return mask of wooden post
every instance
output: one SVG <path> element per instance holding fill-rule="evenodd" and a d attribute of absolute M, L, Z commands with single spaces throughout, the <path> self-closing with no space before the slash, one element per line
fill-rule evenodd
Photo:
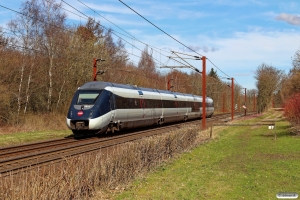
<path fill-rule="evenodd" d="M 276 130 L 276 122 L 274 122 L 274 126 L 275 136 L 275 141 L 277 139 Z"/>

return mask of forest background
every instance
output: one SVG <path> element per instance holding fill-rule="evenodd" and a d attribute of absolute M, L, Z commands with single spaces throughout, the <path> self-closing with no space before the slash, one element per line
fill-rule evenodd
<path fill-rule="evenodd" d="M 166 73 L 161 73 L 157 64 L 148 49 L 147 44 L 141 53 L 139 63 L 130 61 L 122 38 L 115 39 L 113 30 L 102 26 L 100 22 L 89 18 L 85 25 L 73 25 L 67 24 L 66 15 L 60 4 L 53 0 L 28 0 L 23 3 L 15 18 L 8 23 L 6 28 L 0 28 L 0 127 L 21 127 L 38 119 L 42 119 L 52 125 L 51 128 L 66 128 L 63 124 L 71 100 L 76 89 L 84 83 L 93 80 L 93 58 L 105 60 L 97 64 L 98 70 L 103 72 L 96 78 L 100 81 L 105 81 L 159 89 L 169 89 L 173 91 L 198 95 L 202 95 L 202 75 L 194 71 L 187 73 L 174 69 Z M 263 63 L 255 70 L 255 76 L 257 89 L 247 90 L 238 84 L 234 84 L 234 106 L 236 111 L 243 111 L 242 105 L 246 105 L 247 111 L 263 112 L 273 107 L 285 107 L 287 116 L 294 125 L 300 124 L 300 109 L 297 103 L 300 97 L 300 50 L 295 53 L 290 72 L 286 74 L 272 66 Z M 231 108 L 231 80 L 223 79 L 217 75 L 217 71 L 212 68 L 207 74 L 207 95 L 213 99 L 216 112 L 229 112 Z M 44 124 L 37 127 L 32 129 L 41 129 Z"/>

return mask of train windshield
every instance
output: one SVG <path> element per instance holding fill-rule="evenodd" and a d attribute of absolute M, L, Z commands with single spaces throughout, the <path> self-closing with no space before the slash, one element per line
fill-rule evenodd
<path fill-rule="evenodd" d="M 78 98 L 77 101 L 77 105 L 93 105 L 96 101 L 97 99 L 100 95 L 102 91 L 103 90 L 79 90 Z"/>

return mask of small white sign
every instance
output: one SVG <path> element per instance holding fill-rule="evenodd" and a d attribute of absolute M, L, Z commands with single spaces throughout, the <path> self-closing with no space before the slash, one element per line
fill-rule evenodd
<path fill-rule="evenodd" d="M 273 125 L 269 125 L 269 128 L 267 129 L 274 129 L 274 126 Z"/>
<path fill-rule="evenodd" d="M 293 192 L 283 192 L 276 194 L 276 197 L 279 199 L 297 199 L 298 198 L 298 194 Z"/>

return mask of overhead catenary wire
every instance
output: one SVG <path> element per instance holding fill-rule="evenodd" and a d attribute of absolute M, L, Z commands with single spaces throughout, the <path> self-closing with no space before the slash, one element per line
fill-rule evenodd
<path fill-rule="evenodd" d="M 136 11 L 122 1 L 120 0 L 119 1 L 131 10 L 137 14 L 145 20 L 151 24 L 164 33 L 179 43 L 188 49 L 197 54 L 201 56 L 204 56 L 195 51 L 191 48 L 181 42 L 169 34 L 163 30 L 147 19 Z"/>
<path fill-rule="evenodd" d="M 112 30 L 112 33 L 117 37 L 124 41 L 135 48 L 142 52 L 142 50 L 137 47 L 123 38 L 117 35 L 116 33 L 117 33 L 126 37 L 131 38 L 142 43 L 142 44 L 149 45 L 139 40 L 135 37 L 118 26 L 98 13 L 94 11 L 94 13 L 95 13 L 101 16 L 108 21 L 113 24 L 120 29 L 126 33 L 128 35 L 125 35 L 121 33 L 115 32 L 117 31 Z M 188 48 L 192 51 L 201 56 L 203 56 L 202 55 L 185 45 L 168 34 L 145 18 L 136 12 L 139 15 L 147 21 L 155 26 L 166 34 L 180 43 L 184 46 Z M 209 59 L 208 59 L 210 63 L 214 66 L 220 71 L 227 76 L 229 77 L 231 77 L 219 68 Z M 88 18 L 91 18 L 89 17 L 63 0 L 62 1 L 70 6 Z M 26 16 L 26 15 L 22 13 L 6 7 L 1 5 L 0 6 L 4 8 L 23 15 Z M 159 64 L 157 65 L 162 65 L 162 62 L 157 59 L 153 57 L 155 63 Z M 80 17 L 83 17 L 71 11 L 64 8 L 63 9 Z M 125 52 L 136 57 L 142 58 L 141 57 L 127 51 Z M 154 49 L 160 49 L 158 50 L 163 51 L 165 50 L 161 49 L 151 46 L 157 53 L 157 51 Z M 99 24 L 99 25 L 107 30 L 109 29 L 105 27 L 103 27 L 105 26 Z M 160 52 L 158 52 L 161 55 L 168 57 Z M 43 23 L 47 23 L 48 24 L 47 22 L 39 20 L 40 21 Z M 128 6 L 126 5 L 128 7 L 135 12 L 135 11 Z M 73 33 L 73 34 L 75 33 L 69 30 L 67 30 Z M 121 0 L 119 1 L 121 2 L 125 5 Z M 83 4 L 82 2 L 78 0 L 80 2 Z M 59 27 L 57 28 L 61 28 L 63 27 Z M 177 60 L 174 61 L 178 62 Z M 54 24 L 50 24 L 51 25 L 53 25 Z M 58 27 L 55 25 L 53 26 L 55 26 Z"/>
<path fill-rule="evenodd" d="M 80 0 L 76 0 L 88 8 L 96 14 L 98 14 L 98 15 L 106 20 L 121 30 L 127 34 L 128 36 L 124 35 L 122 36 L 128 37 L 130 36 L 131 39 L 134 39 L 143 44 L 153 48 L 156 49 L 163 50 L 163 51 L 165 50 L 161 49 L 160 49 L 149 44 L 143 42 L 138 39 L 134 36 L 128 32 L 126 31 L 122 28 L 114 23 L 113 22 L 102 15 L 100 14 L 96 11 L 81 1 Z M 169 53 L 169 51 L 165 51 L 165 52 Z M 64 0 L 63 2 L 65 3 Z"/>
<path fill-rule="evenodd" d="M 142 50 L 137 47 L 133 44 L 129 42 L 123 38 L 117 35 L 116 33 L 120 34 L 126 37 L 129 37 L 130 39 L 134 39 L 139 42 L 145 45 L 148 45 L 149 47 L 157 49 L 162 50 L 162 49 L 157 48 L 150 45 L 139 40 L 135 37 L 118 26 L 116 25 L 112 22 L 106 18 L 101 15 L 93 9 L 88 6 L 80 1 L 81 0 L 77 0 L 85 6 L 90 9 L 95 13 L 107 20 L 114 25 L 132 37 L 130 37 L 120 33 L 113 30 L 114 33 L 115 31 L 114 35 L 118 37 L 133 47 L 134 47 L 140 51 L 142 52 Z M 88 18 L 88 16 L 83 13 L 63 0 L 61 1 L 83 15 Z M 163 63 L 157 59 L 153 57 L 151 57 L 155 60 L 161 65 Z M 126 52 L 137 57 L 142 58 L 138 56 L 137 56 L 132 53 Z M 159 52 L 157 52 L 161 55 L 166 56 L 164 57 L 169 57 Z M 99 24 L 101 26 L 105 28 L 103 25 Z M 175 60 L 176 62 L 180 63 L 179 61 Z M 97 21 L 96 23 L 98 24 Z M 166 50 L 165 52 L 167 52 Z M 168 53 L 170 53 L 169 51 Z"/>
<path fill-rule="evenodd" d="M 136 11 L 121 0 L 119 0 L 119 1 L 131 10 L 141 17 L 149 23 L 151 24 L 158 29 L 174 40 L 176 41 L 191 51 L 201 56 L 204 56 L 202 55 L 186 45 L 181 42 L 163 30 L 149 20 L 147 19 Z M 231 76 L 228 75 L 215 65 L 212 61 L 208 59 L 212 64 L 224 74 L 229 77 Z"/>
<path fill-rule="evenodd" d="M 127 34 L 128 35 L 125 35 L 119 32 L 116 32 L 115 30 L 111 30 L 113 31 L 116 33 L 117 33 L 125 37 L 127 37 L 133 40 L 135 40 L 141 43 L 142 44 L 143 44 L 152 48 L 156 50 L 154 51 L 158 53 L 163 56 L 168 57 L 157 50 L 162 51 L 163 51 L 167 53 L 171 53 L 168 51 L 163 50 L 165 49 L 161 49 L 146 43 L 141 41 L 131 34 L 123 29 L 119 26 L 114 23 L 113 22 L 102 15 L 95 10 L 90 7 L 81 1 L 80 0 L 76 0 L 88 8 L 96 14 L 98 14 L 98 15 L 106 20 L 121 30 Z M 130 43 L 132 47 L 135 47 L 135 45 Z M 63 2 L 68 5 L 70 4 L 67 4 L 64 0 L 61 2 Z"/>
<path fill-rule="evenodd" d="M 14 45 L 7 43 L 8 46 L 13 48 L 15 49 L 19 48 L 20 49 L 29 50 L 39 52 L 42 54 L 46 53 L 45 52 L 39 49 L 36 49 L 29 47 L 22 46 L 18 45 Z M 73 48 L 73 46 L 68 46 L 53 42 L 55 43 L 52 44 L 66 48 L 71 48 L 69 47 Z M 131 54 L 131 55 L 136 57 L 141 58 L 140 56 L 126 52 L 126 53 Z M 9 29 L 2 27 L 0 27 L 1 28 L 7 30 L 11 32 Z M 15 34 L 11 33 L 7 33 L 7 34 L 11 34 L 17 36 L 18 36 L 18 35 L 14 33 Z M 0 43 L 0 45 L 4 46 L 4 45 Z M 58 55 L 56 56 L 60 57 L 62 56 Z"/>
<path fill-rule="evenodd" d="M 10 8 L 0 5 L 0 7 L 2 7 L 6 9 L 19 14 L 24 16 L 29 17 L 33 19 L 33 17 L 25 14 L 23 13 Z M 55 27 L 69 32 L 73 34 L 75 34 L 75 33 L 67 29 L 57 26 L 53 24 L 50 24 L 42 20 L 37 19 L 39 20 L 37 21 L 39 21 L 46 24 L 53 26 L 55 26 Z M 132 44 L 121 37 L 117 35 L 114 33 L 115 37 L 116 36 L 127 43 L 131 45 L 132 45 Z M 99 25 L 107 30 L 109 29 L 105 27 L 103 27 L 105 26 L 99 24 Z M 72 8 L 83 14 L 83 13 L 79 11 L 70 5 Z M 142 50 L 138 48 L 135 46 L 133 46 L 137 49 L 142 52 Z M 130 55 L 135 55 L 133 56 L 137 57 L 141 58 L 142 57 L 132 54 Z M 158 61 L 159 64 L 161 62 L 154 58 L 152 58 Z M 89 18 L 86 14 L 85 16 L 88 18 Z M 64 9 L 65 10 L 69 11 L 70 10 Z M 61 46 L 61 44 L 56 44 L 59 45 Z M 22 48 L 20 45 L 19 48 Z M 73 11 L 72 13 L 74 14 Z M 32 50 L 34 50 L 33 48 Z"/>
<path fill-rule="evenodd" d="M 136 46 L 129 42 L 123 38 L 117 35 L 115 31 L 112 31 L 113 34 L 117 37 L 124 41 L 130 45 L 134 47 L 140 51 L 142 52 L 144 51 L 140 49 Z M 76 8 L 63 0 L 61 1 L 63 2 L 78 12 L 85 16 L 85 17 L 90 18 L 90 17 L 85 14 L 84 13 L 80 11 Z M 97 22 L 94 23 L 96 23 L 107 30 L 109 29 L 107 28 L 106 27 L 102 25 Z M 162 63 L 159 60 L 152 57 L 155 60 L 159 63 Z M 137 38 L 133 38 L 131 39 L 135 39 Z M 96 13 L 95 10 L 94 13 Z"/>
<path fill-rule="evenodd" d="M 232 77 L 230 76 L 224 72 L 219 68 L 208 58 L 207 59 L 208 61 L 219 70 L 229 78 Z"/>
<path fill-rule="evenodd" d="M 42 54 L 45 53 L 41 50 L 32 48 L 18 45 L 13 45 L 8 43 L 8 44 L 5 45 L 15 49 L 21 49 L 34 51 L 38 52 Z M 17 11 L 6 7 L 1 5 L 0 6 L 11 11 L 27 17 L 33 18 L 33 17 Z M 75 33 L 71 31 L 61 27 L 54 25 L 56 27 L 63 30 L 68 31 L 74 34 L 76 34 Z M 141 57 L 132 53 L 130 53 L 126 51 L 126 53 L 130 54 L 136 57 L 141 58 Z M 121 37 L 115 34 L 118 37 L 122 40 L 130 44 L 130 43 Z M 41 20 L 37 20 L 43 23 L 50 24 L 48 25 L 53 25 Z M 70 11 L 66 9 L 63 10 L 65 10 L 74 14 L 76 13 Z M 12 31 L 6 28 L 2 27 L 2 28 L 7 30 L 11 32 Z M 65 45 L 58 44 L 56 45 L 66 47 Z M 142 52 L 142 50 L 141 50 L 135 46 L 134 47 L 136 48 Z M 98 23 L 101 26 L 108 30 L 107 28 L 103 26 Z M 13 34 L 16 36 L 18 36 L 15 33 Z M 75 8 L 71 6 L 72 8 L 76 10 Z M 2 46 L 4 46 L 4 44 L 0 44 Z M 161 64 L 162 64 L 159 60 L 158 62 Z M 83 17 L 79 15 L 78 15 L 76 16 Z M 150 78 L 152 77 L 149 77 L 145 76 L 145 77 Z M 156 60 L 158 59 L 152 58 Z M 89 16 L 84 15 L 87 17 Z"/>
<path fill-rule="evenodd" d="M 131 45 L 137 49 L 142 52 L 142 50 L 138 48 L 134 45 L 129 42 L 123 38 L 119 36 L 115 33 L 114 34 L 115 30 L 113 33 L 113 34 L 122 40 Z M 63 0 L 61 1 L 63 2 L 75 10 L 83 15 L 88 18 L 90 18 L 90 17 L 80 11 Z M 24 14 L 15 10 L 8 8 L 4 6 L 0 5 L 0 6 L 4 8 L 12 11 L 25 16 L 29 17 L 33 18 L 32 17 Z M 41 20 L 39 20 L 40 22 L 45 23 L 50 25 L 54 25 L 52 24 L 50 24 Z M 109 29 L 104 26 L 98 23 L 99 25 L 107 30 Z M 61 29 L 65 30 L 67 30 L 61 27 L 59 27 L 55 25 L 54 26 Z M 70 11 L 66 9 L 65 10 L 74 14 L 76 13 Z M 162 63 L 158 60 L 154 58 L 152 58 L 158 61 L 158 63 L 159 63 L 161 64 Z M 74 34 L 75 34 L 75 33 L 69 30 L 66 31 L 69 31 Z M 137 39 L 135 37 L 131 36 L 133 39 Z M 210 61 L 216 68 L 218 67 L 216 66 Z M 225 74 L 223 71 L 218 68 L 221 71 Z M 194 51 L 194 52 L 198 54 L 198 53 Z M 80 15 L 75 14 L 78 16 Z M 125 31 L 122 29 L 121 29 L 121 30 Z M 199 55 L 203 56 L 200 54 L 199 54 Z M 175 37 L 174 39 L 176 40 Z M 147 43 L 142 43 L 145 44 Z M 183 45 L 185 46 L 184 43 Z M 226 75 L 229 77 L 227 74 Z M 97 14 L 99 14 L 98 12 Z M 82 17 L 81 15 L 80 17 Z M 139 41 L 138 39 L 137 41 Z M 95 11 L 94 12 L 95 14 Z"/>

